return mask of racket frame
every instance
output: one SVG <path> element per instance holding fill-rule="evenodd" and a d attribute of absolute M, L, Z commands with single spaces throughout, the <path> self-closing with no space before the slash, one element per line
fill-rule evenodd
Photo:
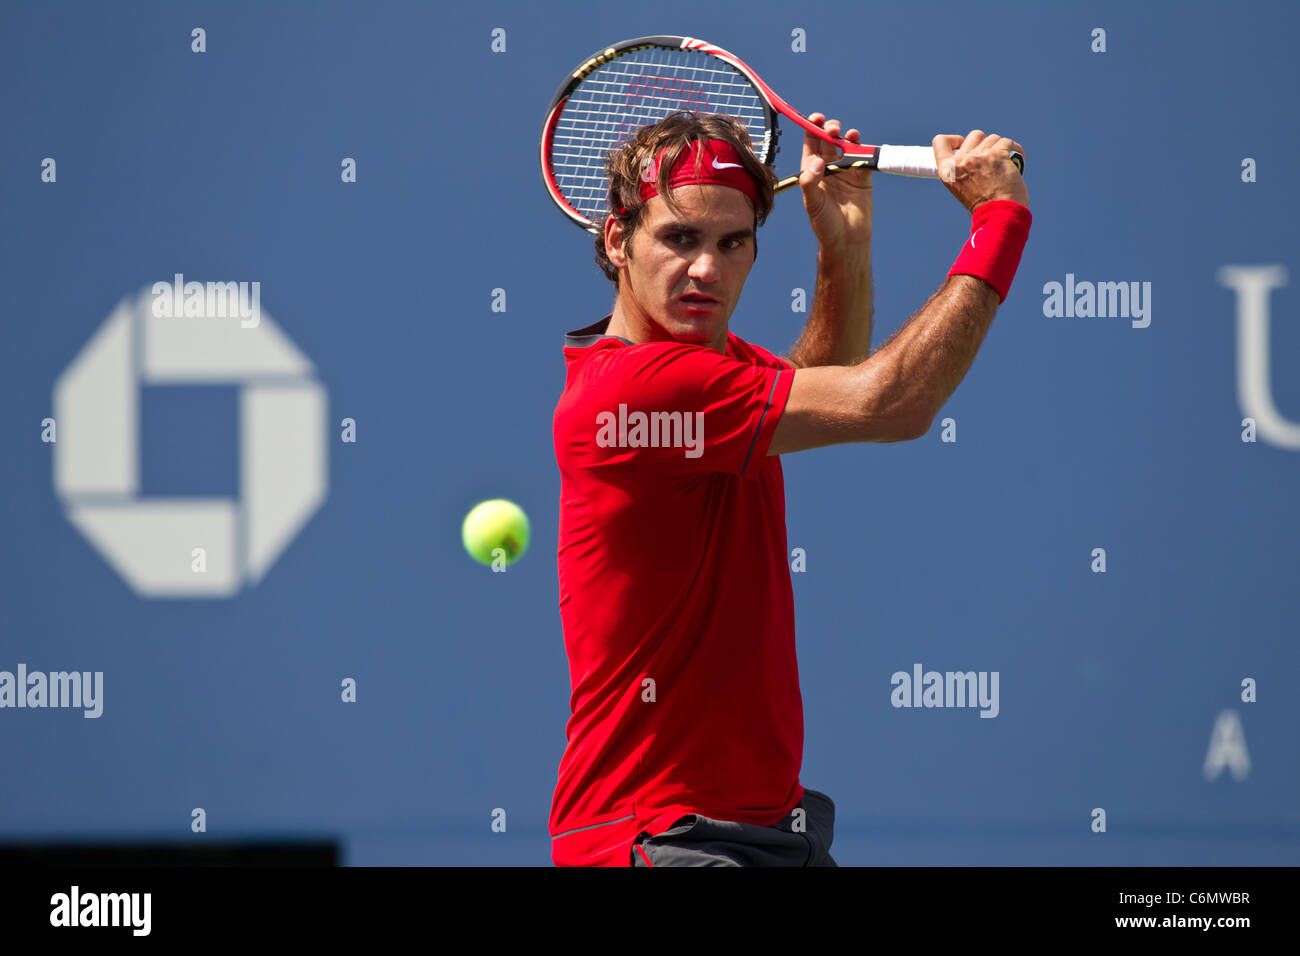
<path fill-rule="evenodd" d="M 560 190 L 549 161 L 556 127 L 571 93 L 595 70 L 620 56 L 643 49 L 662 48 L 677 50 L 693 50 L 717 56 L 739 71 L 754 87 L 763 107 L 766 130 L 763 142 L 752 144 L 760 161 L 772 168 L 779 149 L 780 129 L 777 120 L 778 112 L 770 96 L 776 96 L 749 67 L 730 53 L 704 41 L 692 38 L 666 35 L 654 35 L 623 41 L 608 47 L 587 58 L 570 73 L 554 95 L 548 108 L 539 147 L 541 169 L 545 186 L 553 201 L 575 223 L 590 232 L 595 232 L 596 224 L 570 204 Z"/>
<path fill-rule="evenodd" d="M 938 178 L 931 154 L 921 155 L 926 148 L 881 146 L 853 142 L 826 132 L 792 107 L 737 56 L 702 39 L 667 35 L 655 35 L 628 40 L 609 46 L 582 61 L 559 87 L 548 108 L 539 147 L 540 163 L 544 184 L 553 201 L 575 223 L 589 232 L 597 232 L 596 224 L 571 205 L 560 190 L 549 161 L 556 127 L 571 94 L 583 80 L 598 68 L 622 55 L 646 48 L 662 48 L 701 52 L 721 59 L 740 73 L 753 87 L 763 106 L 767 130 L 763 142 L 753 144 L 759 160 L 774 170 L 780 135 L 778 114 L 783 115 L 809 133 L 839 148 L 844 155 L 826 164 L 825 174 L 829 175 L 851 169 L 878 169 L 882 150 L 907 150 L 919 157 L 905 172 L 894 153 L 886 171 L 927 178 Z M 779 192 L 796 186 L 798 174 L 776 181 L 774 191 Z M 1023 159 L 1014 154 L 1017 164 L 1023 172 Z"/>

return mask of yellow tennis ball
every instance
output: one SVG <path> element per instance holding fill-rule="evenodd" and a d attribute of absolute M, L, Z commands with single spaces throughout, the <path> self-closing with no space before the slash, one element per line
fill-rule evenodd
<path fill-rule="evenodd" d="M 502 499 L 494 499 L 482 502 L 471 509 L 464 520 L 462 531 L 463 543 L 468 553 L 482 564 L 491 565 L 496 557 L 503 558 L 506 564 L 512 563 L 523 554 L 529 544 L 530 528 L 526 514 L 519 506 L 510 501 Z M 494 554 L 500 548 L 502 554 Z"/>

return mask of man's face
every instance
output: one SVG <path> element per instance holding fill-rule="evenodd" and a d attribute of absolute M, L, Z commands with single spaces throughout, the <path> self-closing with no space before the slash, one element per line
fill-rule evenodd
<path fill-rule="evenodd" d="M 622 270 L 619 294 L 630 319 L 642 325 L 655 337 L 725 349 L 728 323 L 754 261 L 754 210 L 745 194 L 728 186 L 696 184 L 679 187 L 673 191 L 682 211 L 676 214 L 660 195 L 649 199 L 640 225 L 631 238 L 632 256 L 610 254 L 611 262 Z M 654 334 L 656 324 L 663 334 Z"/>

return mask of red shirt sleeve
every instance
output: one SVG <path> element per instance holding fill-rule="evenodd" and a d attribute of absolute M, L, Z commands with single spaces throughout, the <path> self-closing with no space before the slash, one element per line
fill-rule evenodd
<path fill-rule="evenodd" d="M 794 369 L 779 359 L 775 368 L 738 360 L 706 347 L 681 343 L 652 342 L 621 348 L 608 348 L 591 366 L 591 379 L 583 384 L 581 405 L 570 423 L 572 437 L 590 448 L 583 456 L 590 467 L 615 468 L 634 466 L 636 470 L 680 474 L 718 472 L 747 477 L 760 470 L 793 382 Z M 589 426 L 590 442 L 581 442 L 582 433 Z"/>

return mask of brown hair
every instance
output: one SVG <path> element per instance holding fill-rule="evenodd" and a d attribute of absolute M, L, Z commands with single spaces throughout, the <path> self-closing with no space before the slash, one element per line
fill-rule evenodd
<path fill-rule="evenodd" d="M 774 204 L 774 174 L 754 153 L 747 128 L 742 120 L 726 114 L 703 115 L 686 111 L 676 111 L 655 124 L 643 127 L 620 149 L 609 151 L 606 160 L 606 171 L 610 184 L 609 194 L 610 210 L 596 221 L 595 260 L 607 277 L 618 286 L 618 271 L 608 259 L 605 242 L 605 226 L 611 217 L 623 222 L 624 248 L 630 257 L 630 240 L 643 220 L 645 205 L 639 195 L 640 174 L 644 165 L 663 149 L 667 149 L 659 168 L 672 169 L 690 141 L 725 140 L 735 148 L 746 171 L 756 183 L 759 199 L 755 214 L 755 231 L 765 221 Z M 660 194 L 673 211 L 681 211 L 670 187 Z M 621 216 L 617 211 L 620 205 L 627 210 Z"/>

